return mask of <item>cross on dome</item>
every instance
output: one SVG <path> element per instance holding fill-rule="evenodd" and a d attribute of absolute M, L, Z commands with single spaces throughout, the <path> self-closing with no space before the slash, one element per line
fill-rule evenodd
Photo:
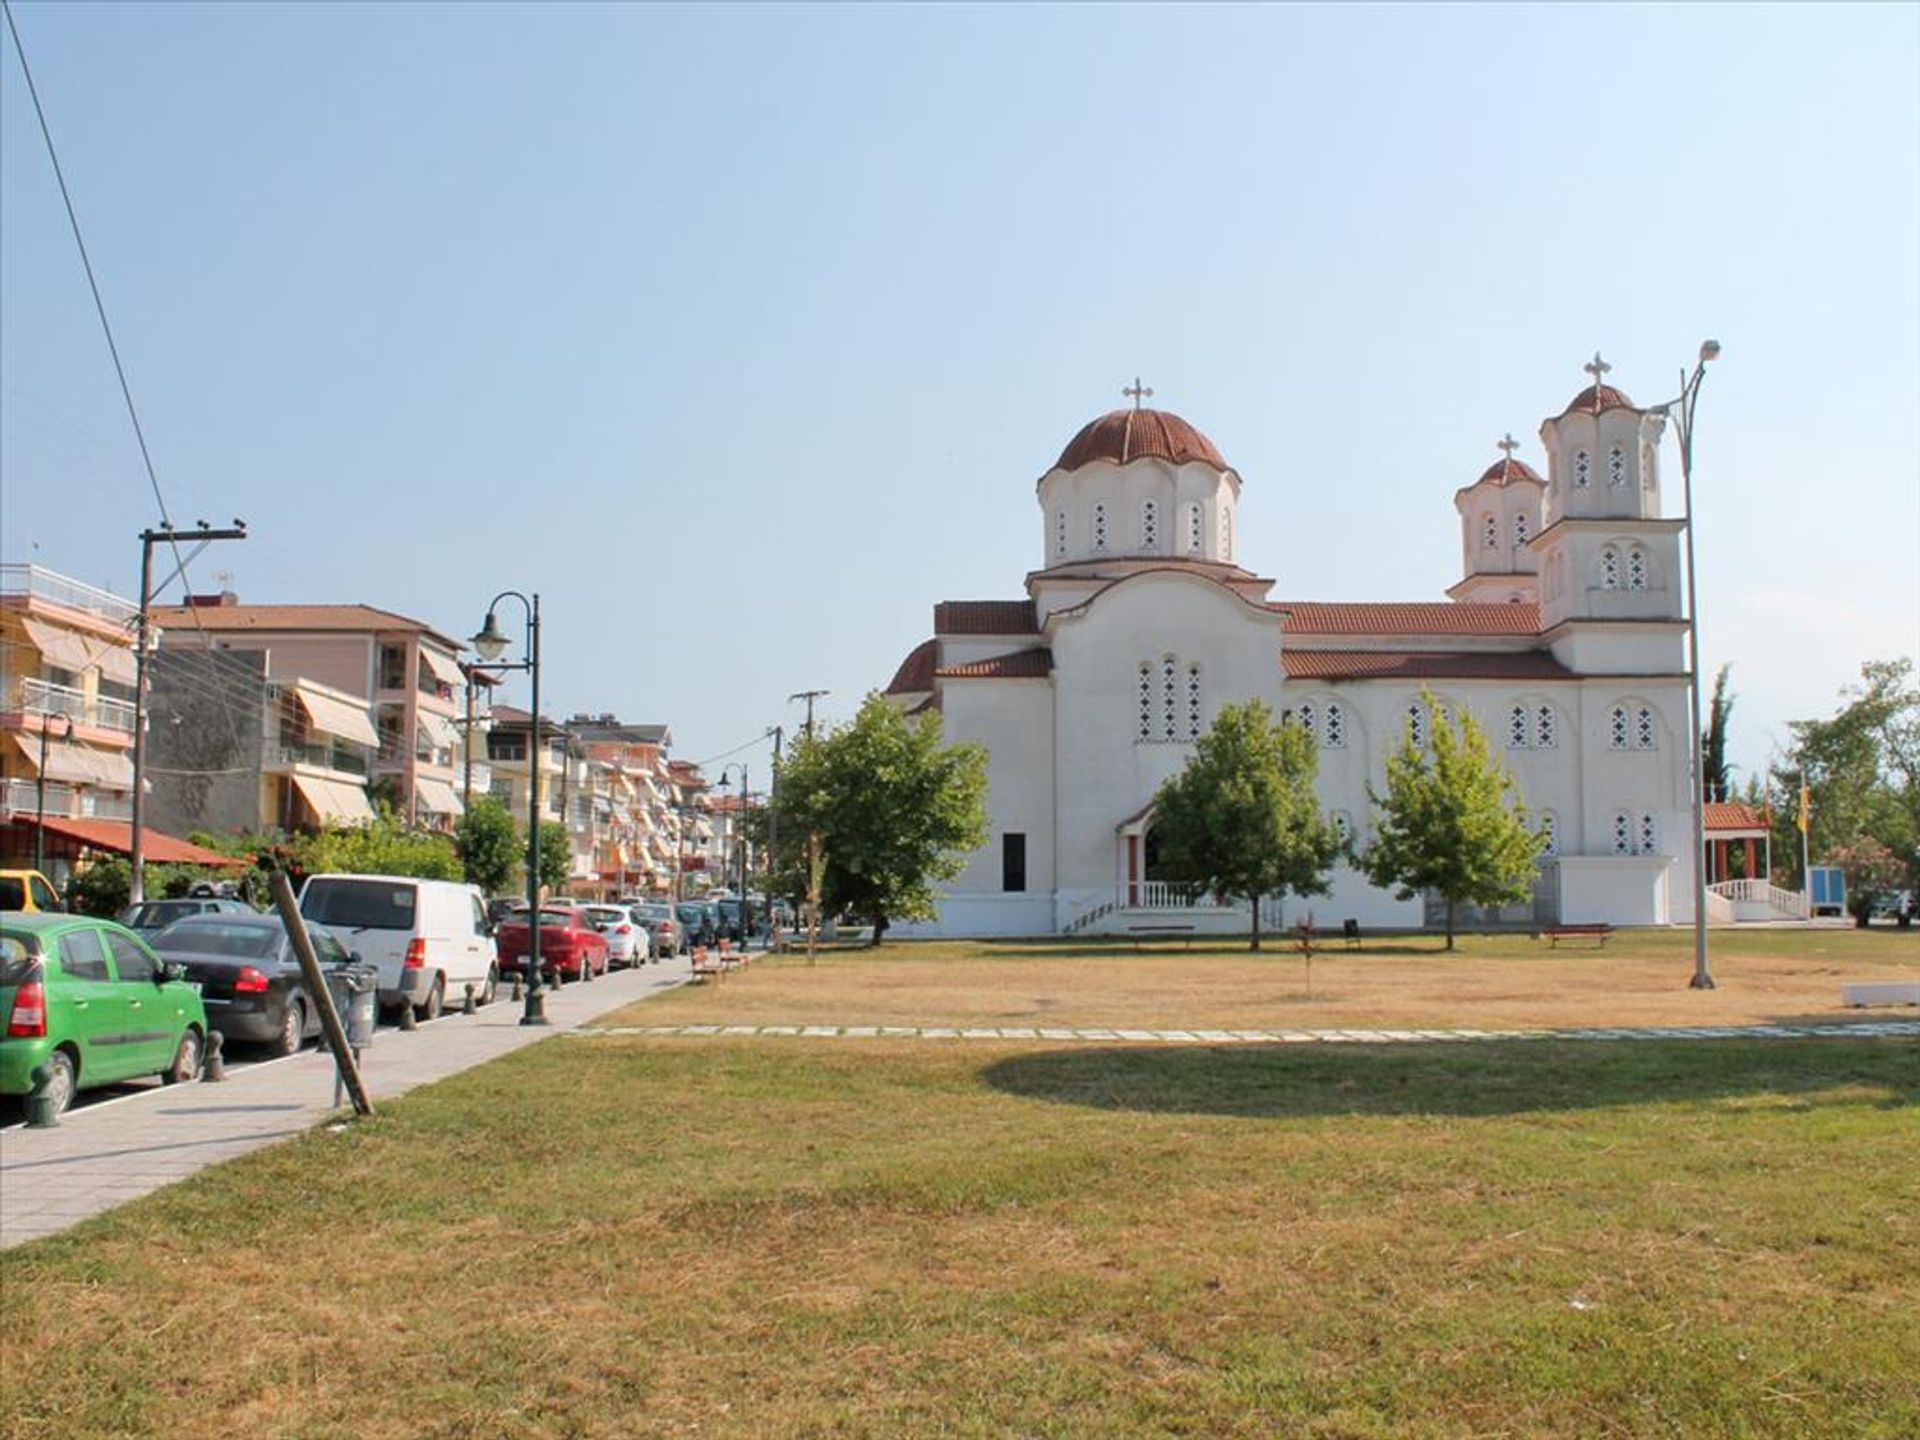
<path fill-rule="evenodd" d="M 1123 387 L 1122 394 L 1132 399 L 1134 403 L 1134 410 L 1139 411 L 1142 407 L 1142 400 L 1155 394 L 1152 388 L 1143 386 L 1140 377 L 1136 376 L 1131 387 Z"/>
<path fill-rule="evenodd" d="M 1582 367 L 1585 372 L 1593 376 L 1595 385 L 1599 386 L 1605 384 L 1604 377 L 1613 367 L 1602 359 L 1601 354 L 1597 349 L 1592 361 Z"/>
<path fill-rule="evenodd" d="M 1503 440 L 1497 443 L 1497 447 L 1503 451 L 1507 459 L 1511 460 L 1515 449 L 1520 448 L 1509 432 L 1504 435 Z"/>

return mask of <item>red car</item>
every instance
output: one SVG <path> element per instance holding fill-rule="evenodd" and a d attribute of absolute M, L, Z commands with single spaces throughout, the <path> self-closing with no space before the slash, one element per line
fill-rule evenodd
<path fill-rule="evenodd" d="M 608 968 L 608 941 L 588 924 L 583 912 L 575 909 L 542 910 L 539 915 L 541 976 L 551 979 L 557 973 L 562 979 L 579 980 L 589 967 L 594 975 L 606 975 Z M 499 969 L 504 976 L 521 973 L 529 948 L 529 924 L 525 916 L 515 916 L 499 924 L 496 937 Z"/>

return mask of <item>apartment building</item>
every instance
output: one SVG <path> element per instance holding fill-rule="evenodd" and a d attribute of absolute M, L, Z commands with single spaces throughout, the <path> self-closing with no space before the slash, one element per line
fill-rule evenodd
<path fill-rule="evenodd" d="M 591 801 L 587 815 L 594 880 L 608 894 L 671 895 L 673 889 L 675 817 L 667 755 L 672 740 L 665 724 L 626 724 L 610 714 L 573 716 L 565 725 L 588 767 L 587 785 Z"/>

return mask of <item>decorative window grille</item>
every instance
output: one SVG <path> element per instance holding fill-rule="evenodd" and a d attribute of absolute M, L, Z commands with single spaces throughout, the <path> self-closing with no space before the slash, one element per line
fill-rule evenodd
<path fill-rule="evenodd" d="M 1529 748 L 1531 734 L 1527 709 L 1522 705 L 1514 705 L 1510 710 L 1508 720 L 1509 727 L 1508 744 L 1509 749 L 1522 749 Z"/>
<path fill-rule="evenodd" d="M 1516 546 L 1525 546 L 1530 537 L 1528 518 L 1523 511 L 1514 516 L 1514 534 Z"/>
<path fill-rule="evenodd" d="M 1583 449 L 1576 452 L 1574 459 L 1574 487 L 1580 489 L 1590 488 L 1591 480 L 1591 457 L 1588 451 Z"/>
<path fill-rule="evenodd" d="M 1635 835 L 1633 818 L 1627 811 L 1616 812 L 1613 821 L 1613 853 L 1620 855 L 1630 855 L 1634 853 L 1634 843 Z"/>
<path fill-rule="evenodd" d="M 1656 854 L 1657 844 L 1657 831 L 1654 816 L 1650 813 L 1644 813 L 1639 816 L 1638 837 L 1639 854 Z"/>
<path fill-rule="evenodd" d="M 1412 743 L 1417 748 L 1425 748 L 1428 742 L 1429 730 L 1427 710 L 1418 700 L 1408 705 L 1407 713 L 1408 733 Z"/>
<path fill-rule="evenodd" d="M 1600 553 L 1599 559 L 1600 579 L 1600 588 L 1609 591 L 1619 590 L 1621 582 L 1621 564 L 1619 552 L 1613 546 L 1606 546 Z"/>
<path fill-rule="evenodd" d="M 1645 551 L 1638 547 L 1634 547 L 1629 550 L 1627 557 L 1627 588 L 1632 591 L 1645 591 L 1648 587 L 1648 565 Z"/>
<path fill-rule="evenodd" d="M 1145 663 L 1139 665 L 1138 684 L 1138 709 L 1137 738 L 1143 741 L 1153 739 L 1153 683 L 1151 666 Z"/>
<path fill-rule="evenodd" d="M 1653 750 L 1657 748 L 1657 728 L 1653 712 L 1649 707 L 1641 706 L 1636 710 L 1634 718 L 1634 747 L 1640 750 Z"/>
<path fill-rule="evenodd" d="M 1143 502 L 1141 510 L 1140 526 L 1141 544 L 1143 550 L 1153 551 L 1158 549 L 1158 521 L 1157 502 L 1150 499 Z"/>
<path fill-rule="evenodd" d="M 1552 811 L 1541 812 L 1538 832 L 1542 841 L 1541 853 L 1543 857 L 1553 857 L 1559 855 L 1559 847 L 1557 819 Z"/>
<path fill-rule="evenodd" d="M 1336 810 L 1330 813 L 1330 822 L 1336 836 L 1343 847 L 1351 845 L 1354 833 L 1353 821 L 1345 811 Z"/>
<path fill-rule="evenodd" d="M 1202 732 L 1202 714 L 1200 668 L 1197 664 L 1190 664 L 1187 669 L 1187 739 L 1196 741 Z"/>
<path fill-rule="evenodd" d="M 1344 707 L 1338 702 L 1329 702 L 1326 707 L 1323 732 L 1323 743 L 1327 748 L 1340 749 L 1345 747 Z"/>
<path fill-rule="evenodd" d="M 1096 502 L 1093 515 L 1094 527 L 1094 550 L 1104 552 L 1108 547 L 1107 509 L 1104 502 Z"/>
<path fill-rule="evenodd" d="M 1555 710 L 1549 704 L 1541 704 L 1537 710 L 1535 720 L 1535 743 L 1538 748 L 1545 749 L 1557 748 L 1557 716 Z"/>
<path fill-rule="evenodd" d="M 1302 702 L 1296 712 L 1296 719 L 1301 728 L 1310 736 L 1318 739 L 1318 712 L 1312 701 Z"/>
<path fill-rule="evenodd" d="M 1178 739 L 1177 676 L 1177 662 L 1171 655 L 1162 660 L 1163 693 L 1162 722 L 1162 738 L 1167 741 Z"/>
<path fill-rule="evenodd" d="M 1054 538 L 1054 553 L 1056 559 L 1064 558 L 1067 552 L 1067 515 L 1064 509 L 1055 511 Z"/>
<path fill-rule="evenodd" d="M 1483 517 L 1484 543 L 1485 548 L 1492 549 L 1497 549 L 1499 545 L 1499 530 L 1497 518 L 1493 514 L 1489 513 Z"/>
<path fill-rule="evenodd" d="M 1186 508 L 1187 526 L 1187 550 L 1194 555 L 1200 555 L 1203 550 L 1203 508 L 1198 502 L 1188 503 Z"/>
<path fill-rule="evenodd" d="M 1621 446 L 1615 445 L 1610 448 L 1608 455 L 1608 477 L 1610 486 L 1617 487 L 1625 484 L 1627 477 L 1627 466 L 1625 452 Z"/>
<path fill-rule="evenodd" d="M 1614 706 L 1609 713 L 1609 749 L 1622 750 L 1629 748 L 1630 736 L 1630 725 L 1628 712 L 1624 706 Z"/>

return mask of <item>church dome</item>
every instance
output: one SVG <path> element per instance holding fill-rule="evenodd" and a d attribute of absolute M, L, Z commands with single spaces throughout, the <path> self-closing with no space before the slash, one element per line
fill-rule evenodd
<path fill-rule="evenodd" d="M 1605 411 L 1619 408 L 1634 409 L 1633 402 L 1620 390 L 1604 384 L 1590 385 L 1574 397 L 1561 413 L 1585 413 L 1597 416 Z"/>
<path fill-rule="evenodd" d="M 1536 484 L 1546 484 L 1539 475 L 1526 464 L 1508 455 L 1485 470 L 1476 483 L 1492 483 L 1502 486 L 1520 481 L 1529 481 Z"/>
<path fill-rule="evenodd" d="M 1172 413 L 1147 409 L 1126 408 L 1104 414 L 1081 429 L 1066 446 L 1055 465 L 1057 469 L 1071 472 L 1098 460 L 1121 464 L 1142 458 L 1157 458 L 1180 464 L 1197 460 L 1223 471 L 1230 468 L 1214 444 L 1187 421 Z"/>

